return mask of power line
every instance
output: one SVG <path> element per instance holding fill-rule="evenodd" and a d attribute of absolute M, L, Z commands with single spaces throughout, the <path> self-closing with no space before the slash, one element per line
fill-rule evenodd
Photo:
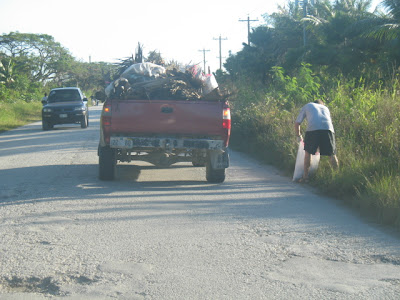
<path fill-rule="evenodd" d="M 254 20 L 250 20 L 250 18 L 248 15 L 247 20 L 243 20 L 239 19 L 239 21 L 243 22 L 247 22 L 248 24 L 248 44 L 250 47 L 250 22 L 254 22 L 259 21 L 258 19 Z"/>
<path fill-rule="evenodd" d="M 203 48 L 202 50 L 198 50 L 198 51 L 203 52 L 203 57 L 204 69 L 204 73 L 206 73 L 206 64 L 205 53 L 210 51 L 211 50 L 207 50 Z"/>
<path fill-rule="evenodd" d="M 222 49 L 221 51 L 222 47 L 222 40 L 227 40 L 227 38 L 221 38 L 221 34 L 219 37 L 220 38 L 212 38 L 215 40 L 219 40 L 219 57 L 220 65 L 219 69 L 222 70 Z"/>

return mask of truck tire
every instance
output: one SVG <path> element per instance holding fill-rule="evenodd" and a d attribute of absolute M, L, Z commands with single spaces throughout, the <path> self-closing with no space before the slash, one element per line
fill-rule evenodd
<path fill-rule="evenodd" d="M 117 165 L 115 150 L 107 146 L 103 147 L 99 147 L 99 176 L 100 180 L 114 180 L 116 172 L 116 163 Z"/>
<path fill-rule="evenodd" d="M 82 117 L 81 124 L 81 128 L 87 128 L 88 126 L 88 119 L 87 115 L 85 115 Z"/>
<path fill-rule="evenodd" d="M 50 122 L 46 121 L 43 120 L 42 123 L 42 129 L 45 131 L 49 130 L 53 128 L 53 126 Z"/>
<path fill-rule="evenodd" d="M 224 182 L 225 178 L 225 168 L 221 169 L 214 169 L 211 164 L 211 160 L 209 159 L 208 158 L 206 165 L 206 178 L 209 183 L 220 183 Z"/>

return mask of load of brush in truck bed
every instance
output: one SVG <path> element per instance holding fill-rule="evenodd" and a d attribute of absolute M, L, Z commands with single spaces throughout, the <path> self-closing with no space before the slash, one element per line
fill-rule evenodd
<path fill-rule="evenodd" d="M 167 71 L 164 67 L 150 63 L 139 63 L 132 65 L 121 74 L 120 78 L 112 82 L 105 90 L 107 97 L 111 99 L 130 100 L 185 100 L 189 101 L 200 100 L 217 101 L 224 100 L 229 96 L 226 94 L 222 94 L 215 79 L 214 75 L 205 75 L 197 65 L 188 67 L 186 69 L 179 71 L 175 69 Z"/>

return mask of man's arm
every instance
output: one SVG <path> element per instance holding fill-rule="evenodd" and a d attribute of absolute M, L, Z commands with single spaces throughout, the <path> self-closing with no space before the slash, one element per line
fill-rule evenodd
<path fill-rule="evenodd" d="M 295 128 L 295 133 L 297 137 L 301 135 L 300 130 L 300 123 L 296 122 L 295 121 L 294 130 Z"/>

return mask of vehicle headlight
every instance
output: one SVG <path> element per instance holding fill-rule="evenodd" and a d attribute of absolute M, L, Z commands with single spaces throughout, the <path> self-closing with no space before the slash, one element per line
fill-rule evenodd
<path fill-rule="evenodd" d="M 77 111 L 85 111 L 85 107 L 75 107 L 74 110 Z"/>
<path fill-rule="evenodd" d="M 52 112 L 51 108 L 45 108 L 44 107 L 43 112 L 48 113 Z"/>

